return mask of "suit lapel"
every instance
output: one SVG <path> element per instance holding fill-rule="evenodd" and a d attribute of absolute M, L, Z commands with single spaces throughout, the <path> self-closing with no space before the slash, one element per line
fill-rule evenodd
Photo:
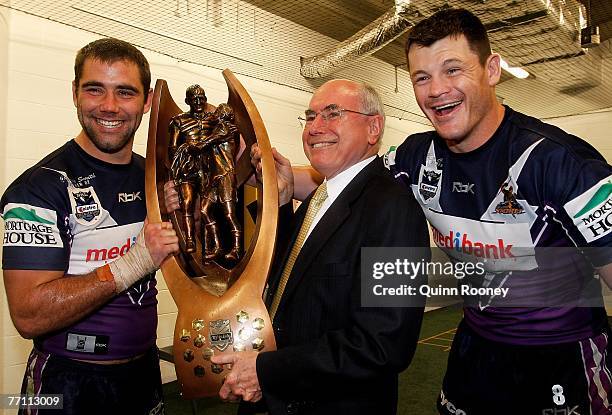
<path fill-rule="evenodd" d="M 306 272 L 314 260 L 320 258 L 319 254 L 328 241 L 344 223 L 351 213 L 351 204 L 357 199 L 372 176 L 384 168 L 381 160 L 378 156 L 374 161 L 369 164 L 360 172 L 355 177 L 340 194 L 326 212 L 312 231 L 301 250 L 297 258 L 278 309 L 280 310 L 285 302 L 290 296 L 301 280 L 306 276 Z M 305 215 L 305 210 L 300 219 L 300 225 Z M 292 241 L 294 241 L 297 235 L 297 231 L 293 236 Z"/>

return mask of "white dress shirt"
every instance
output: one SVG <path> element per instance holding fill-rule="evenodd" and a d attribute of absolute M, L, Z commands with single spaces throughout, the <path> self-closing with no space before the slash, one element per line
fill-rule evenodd
<path fill-rule="evenodd" d="M 353 179 L 362 170 L 378 156 L 374 155 L 355 164 L 329 180 L 325 179 L 327 183 L 327 192 L 328 196 L 313 220 L 305 239 L 306 241 L 317 224 L 329 208 L 340 194 Z"/>

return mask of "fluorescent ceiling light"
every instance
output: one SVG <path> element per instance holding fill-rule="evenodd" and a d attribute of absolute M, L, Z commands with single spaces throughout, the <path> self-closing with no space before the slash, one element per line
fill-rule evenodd
<path fill-rule="evenodd" d="M 503 69 L 515 77 L 521 79 L 525 79 L 531 74 L 522 68 L 518 67 L 511 67 L 502 57 L 500 62 L 502 69 Z"/>

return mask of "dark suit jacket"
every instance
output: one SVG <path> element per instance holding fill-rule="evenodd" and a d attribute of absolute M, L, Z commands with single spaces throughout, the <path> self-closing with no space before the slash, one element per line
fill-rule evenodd
<path fill-rule="evenodd" d="M 341 193 L 316 226 L 302 248 L 294 266 L 275 318 L 274 327 L 278 351 L 261 353 L 257 359 L 257 373 L 267 407 L 270 414 L 395 414 L 397 405 L 397 374 L 408 366 L 414 353 L 422 320 L 423 306 L 410 308 L 362 308 L 360 293 L 360 251 L 362 247 L 429 246 L 429 238 L 424 217 L 411 192 L 397 183 L 384 167 L 381 159 L 377 158 L 360 172 Z M 288 255 L 306 212 L 309 198 L 297 210 L 289 242 L 279 246 L 276 266 L 270 279 L 270 287 L 266 301 L 270 304 Z"/>

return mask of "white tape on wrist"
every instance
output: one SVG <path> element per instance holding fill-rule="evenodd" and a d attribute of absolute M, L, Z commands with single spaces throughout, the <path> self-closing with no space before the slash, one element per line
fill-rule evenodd
<path fill-rule="evenodd" d="M 108 264 L 111 271 L 115 279 L 117 293 L 124 291 L 136 282 L 159 268 L 154 263 L 145 243 L 144 230 L 144 226 L 138 236 L 135 243 L 126 254 L 114 261 Z"/>

